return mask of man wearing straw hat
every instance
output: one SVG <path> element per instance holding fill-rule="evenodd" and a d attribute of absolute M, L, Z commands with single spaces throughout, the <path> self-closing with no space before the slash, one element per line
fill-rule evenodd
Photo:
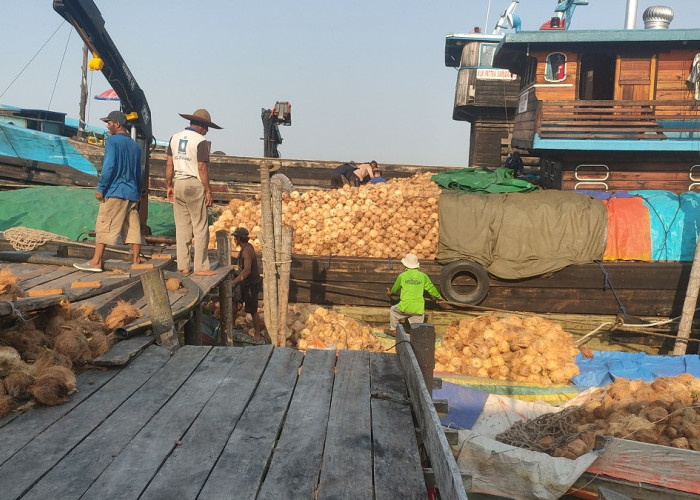
<path fill-rule="evenodd" d="M 172 202 L 176 229 L 177 266 L 179 271 L 186 275 L 191 273 L 194 268 L 194 275 L 211 275 L 216 273 L 210 269 L 208 254 L 209 232 L 208 226 L 207 207 L 212 206 L 212 197 L 208 173 L 210 142 L 205 140 L 205 136 L 210 128 L 218 129 L 222 128 L 211 121 L 211 117 L 207 109 L 199 109 L 191 114 L 179 114 L 191 124 L 180 132 L 174 134 L 170 140 L 167 150 L 166 179 L 168 200 Z M 194 236 L 194 255 L 192 260 L 191 249 Z"/>
<path fill-rule="evenodd" d="M 408 318 L 409 323 L 423 323 L 425 305 L 424 292 L 426 291 L 440 302 L 444 300 L 439 292 L 426 274 L 418 270 L 419 262 L 416 255 L 409 253 L 400 261 L 406 269 L 397 278 L 391 290 L 387 289 L 386 296 L 397 295 L 400 289 L 400 303 L 390 306 L 390 327 L 384 332 L 395 337 L 397 326 L 400 320 Z"/>

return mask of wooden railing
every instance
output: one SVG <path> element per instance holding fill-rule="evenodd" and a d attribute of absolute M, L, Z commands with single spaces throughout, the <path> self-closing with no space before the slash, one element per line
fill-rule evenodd
<path fill-rule="evenodd" d="M 663 140 L 667 139 L 696 140 L 700 139 L 700 103 L 696 101 L 539 101 L 537 105 L 536 132 L 543 138 L 552 139 L 618 139 Z"/>

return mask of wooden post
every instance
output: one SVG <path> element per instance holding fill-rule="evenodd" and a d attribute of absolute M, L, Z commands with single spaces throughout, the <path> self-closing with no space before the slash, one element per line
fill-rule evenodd
<path fill-rule="evenodd" d="M 230 271 L 219 285 L 219 289 L 221 334 L 219 340 L 219 345 L 228 345 L 230 338 L 232 343 L 234 321 L 233 312 L 233 304 L 232 279 Z M 231 244 L 229 235 L 226 230 L 218 230 L 216 233 L 217 255 L 218 261 L 220 266 L 231 266 Z"/>
<path fill-rule="evenodd" d="M 202 315 L 201 304 L 199 301 L 193 309 L 191 317 L 184 325 L 184 329 L 185 345 L 193 345 L 202 346 Z"/>
<path fill-rule="evenodd" d="M 141 277 L 141 281 L 145 297 L 147 301 L 149 309 L 149 313 L 152 319 L 153 331 L 156 343 L 173 351 L 179 348 L 179 344 L 178 337 L 176 332 L 169 299 L 163 278 L 162 270 L 158 268 L 146 272 Z"/>
<path fill-rule="evenodd" d="M 282 248 L 282 184 L 280 178 L 272 178 L 270 183 L 272 215 L 274 242 L 275 268 L 277 299 L 277 316 L 273 316 L 277 324 L 277 338 L 272 340 L 273 344 L 280 347 L 286 345 L 286 323 L 282 323 L 282 316 L 287 316 L 281 308 L 283 300 L 281 294 L 282 280 L 281 276 Z"/>
<path fill-rule="evenodd" d="M 410 324 L 410 339 L 412 347 L 422 373 L 427 388 L 432 397 L 433 381 L 433 376 L 435 364 L 435 330 L 433 324 L 423 323 L 417 323 L 415 324 Z"/>
<path fill-rule="evenodd" d="M 682 355 L 686 353 L 688 342 L 689 339 L 700 287 L 700 236 L 699 234 L 690 274 L 680 322 L 676 341 L 674 346 L 673 355 Z"/>
<path fill-rule="evenodd" d="M 277 334 L 278 302 L 277 293 L 277 282 L 274 246 L 274 233 L 270 185 L 269 167 L 266 162 L 262 162 L 260 166 L 261 190 L 261 223 L 263 236 L 262 241 L 263 266 L 264 316 L 266 328 L 271 341 L 276 344 Z"/>
<path fill-rule="evenodd" d="M 293 227 L 285 225 L 282 229 L 282 239 L 280 256 L 278 261 L 279 265 L 279 284 L 278 288 L 279 306 L 279 318 L 278 345 L 285 346 L 288 338 L 287 317 L 291 268 L 291 253 L 293 242 Z"/>

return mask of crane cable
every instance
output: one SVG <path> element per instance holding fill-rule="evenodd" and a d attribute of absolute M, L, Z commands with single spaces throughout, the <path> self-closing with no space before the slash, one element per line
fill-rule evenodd
<path fill-rule="evenodd" d="M 9 89 L 22 74 L 32 62 L 44 48 L 48 43 L 56 34 L 65 23 L 65 21 L 63 21 L 50 36 L 32 57 L 13 80 L 10 83 L 0 95 L 1 99 Z"/>
<path fill-rule="evenodd" d="M 52 102 L 55 92 L 60 75 L 61 70 L 65 59 L 65 57 L 70 41 L 73 30 L 69 30 L 69 35 L 64 50 L 58 70 L 57 74 L 51 94 L 51 95 L 47 109 L 50 110 Z"/>

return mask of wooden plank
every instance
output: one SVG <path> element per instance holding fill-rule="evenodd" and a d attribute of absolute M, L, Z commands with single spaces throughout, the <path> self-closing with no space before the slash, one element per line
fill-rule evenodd
<path fill-rule="evenodd" d="M 99 427 L 89 434 L 63 457 L 51 470 L 34 485 L 24 498 L 44 499 L 50 496 L 57 498 L 78 498 L 84 495 L 88 498 L 115 498 L 122 495 L 108 495 L 101 492 L 101 480 L 104 476 L 104 471 L 115 460 L 134 437 L 168 401 L 198 366 L 210 349 L 190 346 L 180 350 L 156 373 L 111 414 L 100 423 Z M 122 370 L 121 374 L 130 372 L 129 368 Z M 121 486 L 128 487 L 128 481 Z M 145 448 L 142 453 L 149 452 Z"/>
<path fill-rule="evenodd" d="M 72 283 L 71 284 L 71 289 L 92 288 L 97 288 L 101 287 L 101 281 L 77 281 Z"/>
<path fill-rule="evenodd" d="M 218 386 L 214 394 L 174 449 L 141 496 L 140 499 L 161 499 L 165 498 L 196 499 L 209 474 L 251 398 L 258 384 L 272 353 L 272 345 L 244 348 L 237 357 L 234 365 Z"/>
<path fill-rule="evenodd" d="M 423 499 L 427 496 L 416 435 L 412 430 L 413 422 L 410 403 L 398 358 L 395 354 L 381 353 L 370 353 L 370 363 L 372 430 L 375 498 L 407 498 Z"/>
<path fill-rule="evenodd" d="M 27 292 L 28 297 L 43 297 L 53 295 L 60 295 L 64 292 L 62 288 L 48 288 L 42 289 L 34 288 Z"/>
<path fill-rule="evenodd" d="M 67 402 L 61 405 L 52 407 L 39 407 L 22 413 L 10 422 L 7 418 L 0 421 L 0 441 L 2 445 L 0 449 L 0 464 L 2 464 L 25 445 L 56 422 L 69 413 L 115 376 L 117 372 L 113 370 L 99 370 L 89 369 L 78 374 L 76 378 L 77 391 L 72 394 Z"/>
<path fill-rule="evenodd" d="M 442 430 L 442 425 L 432 403 L 432 399 L 426 387 L 419 367 L 403 327 L 399 324 L 397 331 L 397 344 L 396 349 L 414 409 L 423 437 L 423 441 L 436 477 L 436 484 L 439 490 L 441 497 L 453 499 L 467 499 L 463 478 Z"/>
<path fill-rule="evenodd" d="M 303 359 L 303 355 L 297 351 L 286 348 L 276 348 L 254 395 L 229 439 L 200 494 L 202 498 L 224 497 L 254 498 L 259 488 L 295 386 L 299 367 Z"/>
<path fill-rule="evenodd" d="M 88 498 L 138 498 L 171 452 L 176 448 L 188 429 L 234 366 L 243 348 L 213 348 L 188 346 L 183 348 L 195 352 L 208 352 L 207 356 L 177 390 L 177 391 L 138 432 L 91 486 L 85 494 Z M 114 450 L 115 446 L 109 441 L 110 448 Z M 189 471 L 183 470 L 182 474 L 187 475 Z"/>
<path fill-rule="evenodd" d="M 166 349 L 154 346 L 114 377 L 98 391 L 63 418 L 28 443 L 0 467 L 0 490 L 7 499 L 16 498 L 24 494 L 58 462 L 87 437 L 114 411 L 122 405 L 141 386 L 157 373 L 171 356 Z M 159 384 L 167 384 L 168 380 L 158 377 Z M 99 450 L 105 459 L 110 455 L 103 450 Z M 69 482 L 68 478 L 62 478 L 62 482 Z"/>
<path fill-rule="evenodd" d="M 324 452 L 317 498 L 373 498 L 371 439 L 369 352 L 363 351 L 339 351 Z"/>
<path fill-rule="evenodd" d="M 65 276 L 72 274 L 77 274 L 80 272 L 73 268 L 49 266 L 47 264 L 45 272 L 41 275 L 31 279 L 29 279 L 21 283 L 21 287 L 26 291 L 50 282 Z"/>
<path fill-rule="evenodd" d="M 96 366 L 120 366 L 124 365 L 155 342 L 153 335 L 139 335 L 120 341 L 113 345 L 109 351 L 101 356 L 93 360 L 92 364 Z"/>
<path fill-rule="evenodd" d="M 295 498 L 314 498 L 323 454 L 324 440 L 330 407 L 333 384 L 336 352 L 328 350 L 308 350 L 305 356 L 301 372 L 279 441 L 276 447 L 269 469 L 257 498 L 264 499 Z"/>

